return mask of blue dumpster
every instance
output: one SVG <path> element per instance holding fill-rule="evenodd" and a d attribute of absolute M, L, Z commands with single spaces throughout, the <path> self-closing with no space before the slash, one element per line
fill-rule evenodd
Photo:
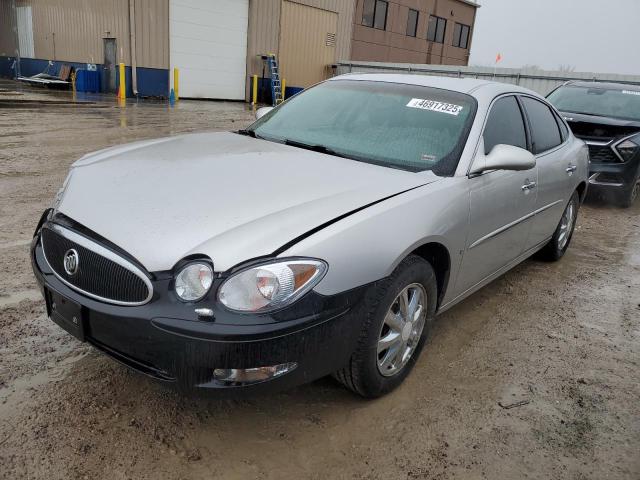
<path fill-rule="evenodd" d="M 92 71 L 84 69 L 77 69 L 76 72 L 76 90 L 79 92 L 89 92 L 96 93 L 100 91 L 100 81 L 99 72 L 95 70 Z"/>

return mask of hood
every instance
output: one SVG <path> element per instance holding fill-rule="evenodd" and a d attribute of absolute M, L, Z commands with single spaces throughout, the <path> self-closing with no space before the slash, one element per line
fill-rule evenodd
<path fill-rule="evenodd" d="M 170 270 L 180 259 L 192 254 L 203 254 L 212 258 L 216 271 L 224 271 L 245 260 L 269 254 L 301 235 L 342 215 L 395 194 L 435 181 L 439 178 L 430 172 L 418 174 L 368 164 L 230 133 L 204 133 L 185 135 L 135 143 L 104 150 L 85 156 L 74 164 L 57 210 L 109 240 L 129 253 L 150 271 Z"/>

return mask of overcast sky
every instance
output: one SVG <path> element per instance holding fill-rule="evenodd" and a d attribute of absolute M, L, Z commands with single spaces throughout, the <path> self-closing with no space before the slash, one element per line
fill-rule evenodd
<path fill-rule="evenodd" d="M 557 70 L 561 65 L 574 67 L 576 71 L 582 71 L 603 73 L 640 74 L 640 0 L 476 0 L 481 6 L 477 13 L 469 65 L 493 66 L 498 52 L 503 58 L 498 67 L 519 67 L 525 65 L 537 65 L 544 69 Z"/>

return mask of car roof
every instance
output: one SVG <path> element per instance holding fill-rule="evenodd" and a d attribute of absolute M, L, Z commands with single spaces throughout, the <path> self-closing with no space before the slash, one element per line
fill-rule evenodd
<path fill-rule="evenodd" d="M 640 85 L 632 84 L 611 82 L 591 81 L 568 81 L 563 85 L 571 86 L 575 86 L 589 88 L 601 88 L 615 90 L 625 90 L 640 91 Z"/>
<path fill-rule="evenodd" d="M 537 93 L 525 88 L 510 84 L 479 79 L 438 76 L 415 74 L 375 73 L 352 73 L 338 76 L 330 79 L 331 81 L 344 80 L 373 81 L 431 87 L 450 90 L 471 95 L 478 98 L 483 97 L 488 97 L 492 98 L 503 93 L 525 93 L 542 98 Z"/>

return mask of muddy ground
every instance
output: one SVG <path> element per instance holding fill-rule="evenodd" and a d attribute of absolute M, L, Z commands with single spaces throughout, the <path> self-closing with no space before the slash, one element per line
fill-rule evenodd
<path fill-rule="evenodd" d="M 80 105 L 26 103 L 19 100 L 67 99 L 65 95 L 15 93 L 12 83 L 0 83 L 0 478 L 59 479 L 253 479 L 345 478 L 356 479 L 518 479 L 640 479 L 640 203 L 628 211 L 593 203 L 582 207 L 572 246 L 559 264 L 528 260 L 439 318 L 432 338 L 405 385 L 386 397 L 375 401 L 361 401 L 329 378 L 277 395 L 241 400 L 222 400 L 211 397 L 187 397 L 132 372 L 73 339 L 49 321 L 30 270 L 27 247 L 37 219 L 63 181 L 68 165 L 85 153 L 114 144 L 190 131 L 229 129 L 247 125 L 253 114 L 244 104 L 182 101 L 175 108 L 153 103 L 131 104 L 122 109 L 111 101 Z"/>

